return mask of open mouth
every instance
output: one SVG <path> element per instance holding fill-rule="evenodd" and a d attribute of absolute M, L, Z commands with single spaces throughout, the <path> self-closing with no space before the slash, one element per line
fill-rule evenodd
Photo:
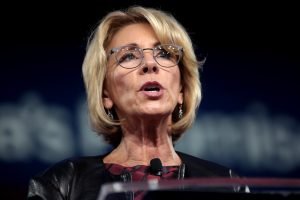
<path fill-rule="evenodd" d="M 162 88 L 162 86 L 157 82 L 147 82 L 141 87 L 141 91 L 152 92 L 159 92 Z"/>
<path fill-rule="evenodd" d="M 144 91 L 160 91 L 160 87 L 152 86 L 148 86 L 150 87 L 146 87 L 145 86 Z"/>

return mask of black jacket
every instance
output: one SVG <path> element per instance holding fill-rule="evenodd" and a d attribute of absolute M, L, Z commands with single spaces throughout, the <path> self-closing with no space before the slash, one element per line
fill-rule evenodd
<path fill-rule="evenodd" d="M 28 199 L 63 200 L 67 199 L 78 200 L 96 200 L 100 190 L 101 185 L 105 183 L 117 181 L 125 181 L 119 176 L 115 176 L 105 170 L 103 160 L 104 156 L 95 156 L 91 157 L 82 157 L 74 159 L 68 159 L 56 164 L 41 174 L 31 179 L 30 181 L 28 193 Z M 232 171 L 229 169 L 215 163 L 204 160 L 179 152 L 177 152 L 185 166 L 185 170 L 181 176 L 185 178 L 212 177 L 233 177 Z M 238 190 L 238 188 L 232 188 L 232 192 Z"/>

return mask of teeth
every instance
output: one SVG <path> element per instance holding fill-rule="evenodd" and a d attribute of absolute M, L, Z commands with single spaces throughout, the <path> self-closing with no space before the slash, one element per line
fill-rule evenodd
<path fill-rule="evenodd" d="M 161 89 L 157 87 L 147 87 L 143 90 L 148 91 L 158 91 Z"/>

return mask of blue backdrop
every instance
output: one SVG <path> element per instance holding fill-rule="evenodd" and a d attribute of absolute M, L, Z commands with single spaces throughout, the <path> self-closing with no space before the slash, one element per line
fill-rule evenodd
<path fill-rule="evenodd" d="M 299 33 L 295 24 L 300 15 L 293 10 L 293 5 L 272 5 L 264 6 L 260 4 L 246 5 L 208 5 L 201 3 L 197 6 L 193 3 L 184 4 L 178 1 L 141 1 L 141 5 L 160 8 L 171 12 L 187 29 L 195 45 L 198 58 L 207 55 L 207 60 L 201 71 L 203 98 L 195 124 L 176 145 L 176 149 L 229 166 L 244 176 L 264 176 L 300 177 L 300 115 L 298 107 L 299 101 L 299 69 L 300 65 L 299 50 Z M 10 14 L 1 14 L 1 19 L 6 19 L 1 33 L 0 104 L 0 195 L 10 195 L 11 199 L 25 198 L 29 178 L 57 161 L 73 156 L 102 154 L 111 148 L 91 131 L 88 125 L 85 92 L 81 72 L 81 68 L 88 36 L 101 18 L 112 9 L 123 8 L 131 4 L 131 1 L 103 1 L 97 4 L 64 5 L 52 4 L 38 5 L 34 8 L 27 5 L 19 5 L 19 10 L 13 5 L 6 5 Z"/>

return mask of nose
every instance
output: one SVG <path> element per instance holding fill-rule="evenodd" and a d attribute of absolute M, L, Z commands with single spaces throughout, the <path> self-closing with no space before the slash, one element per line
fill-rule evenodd
<path fill-rule="evenodd" d="M 153 52 L 151 51 L 144 51 L 144 64 L 141 70 L 142 70 L 142 73 L 153 73 L 151 72 L 157 73 L 159 69 L 155 60 L 154 61 Z"/>

